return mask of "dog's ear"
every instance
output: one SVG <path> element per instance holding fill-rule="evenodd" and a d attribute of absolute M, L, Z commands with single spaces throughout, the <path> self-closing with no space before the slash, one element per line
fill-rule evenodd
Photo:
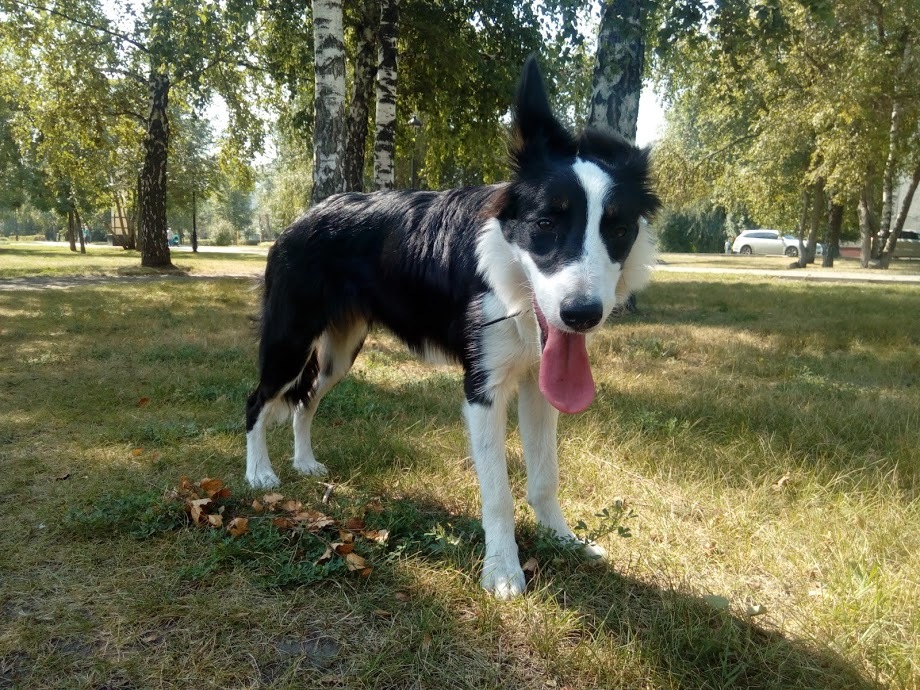
<path fill-rule="evenodd" d="M 490 218 L 495 218 L 503 222 L 517 217 L 518 205 L 516 197 L 510 184 L 504 184 L 499 187 L 492 194 L 484 206 L 481 213 L 481 217 L 484 221 Z"/>
<path fill-rule="evenodd" d="M 513 167 L 519 172 L 544 163 L 550 158 L 555 157 L 570 158 L 576 155 L 577 147 L 574 139 L 553 115 L 547 94 L 544 81 L 535 57 L 531 55 L 525 62 L 519 83 L 513 109 L 511 159 Z"/>
<path fill-rule="evenodd" d="M 660 207 L 661 203 L 653 188 L 651 177 L 651 148 L 639 148 L 617 134 L 608 134 L 589 127 L 579 136 L 577 154 L 580 158 L 597 162 L 611 169 L 615 174 L 619 185 L 628 191 L 629 196 L 637 203 L 641 215 L 651 217 Z"/>

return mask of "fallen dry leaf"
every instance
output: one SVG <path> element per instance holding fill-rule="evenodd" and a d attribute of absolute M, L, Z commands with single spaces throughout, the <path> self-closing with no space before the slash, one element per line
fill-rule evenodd
<path fill-rule="evenodd" d="M 392 612 L 382 609 L 376 609 L 372 612 L 374 616 L 380 618 L 390 618 L 393 616 Z"/>
<path fill-rule="evenodd" d="M 782 490 L 789 482 L 791 478 L 789 475 L 783 475 L 777 482 L 773 484 L 773 489 L 777 491 Z"/>
<path fill-rule="evenodd" d="M 270 493 L 263 496 L 262 501 L 267 505 L 270 510 L 273 510 L 275 505 L 281 502 L 284 498 L 283 494 L 277 493 Z"/>
<path fill-rule="evenodd" d="M 139 456 L 143 453 L 143 449 L 141 448 L 135 448 L 130 451 L 131 456 L 135 457 Z"/>
<path fill-rule="evenodd" d="M 423 635 L 420 647 L 421 651 L 427 652 L 431 645 L 432 639 L 430 633 L 426 632 Z"/>
<path fill-rule="evenodd" d="M 69 472 L 68 472 L 61 475 L 55 477 L 55 481 L 63 481 L 69 479 L 71 475 Z"/>
<path fill-rule="evenodd" d="M 539 570 L 539 561 L 535 557 L 531 557 L 523 564 L 522 569 L 525 574 L 529 573 L 534 576 Z"/>
<path fill-rule="evenodd" d="M 208 514 L 207 517 L 208 522 L 211 526 L 215 528 L 219 528 L 223 526 L 223 519 L 222 515 L 218 514 Z"/>
<path fill-rule="evenodd" d="M 272 520 L 272 524 L 279 529 L 283 530 L 292 529 L 295 527 L 295 523 L 291 519 L 284 517 L 277 517 Z"/>
<path fill-rule="evenodd" d="M 259 513 L 263 512 L 264 508 L 263 504 L 256 499 L 252 502 L 251 506 L 255 513 Z"/>
<path fill-rule="evenodd" d="M 411 601 L 411 596 L 407 593 L 402 591 L 398 591 L 394 594 L 394 598 L 398 601 L 404 603 Z"/>
<path fill-rule="evenodd" d="M 340 555 L 345 556 L 351 555 L 354 549 L 354 543 L 334 542 L 331 546 L 334 551 Z"/>
<path fill-rule="evenodd" d="M 323 554 L 314 562 L 314 565 L 319 565 L 327 562 L 331 559 L 333 555 L 333 551 L 331 547 L 327 545 L 325 550 Z"/>
<path fill-rule="evenodd" d="M 287 501 L 286 501 L 280 506 L 282 510 L 293 513 L 296 513 L 302 510 L 303 506 L 301 502 L 292 499 Z"/>
<path fill-rule="evenodd" d="M 150 402 L 150 398 L 148 397 L 142 397 L 136 402 L 137 407 L 146 407 Z"/>
<path fill-rule="evenodd" d="M 212 499 L 224 488 L 224 484 L 220 479 L 212 478 L 203 478 L 198 483 L 203 492 Z"/>
<path fill-rule="evenodd" d="M 359 518 L 349 518 L 345 523 L 345 529 L 351 530 L 357 532 L 362 531 L 365 527 L 363 520 Z"/>
<path fill-rule="evenodd" d="M 368 568 L 365 559 L 358 555 L 352 552 L 348 552 L 345 554 L 346 567 L 351 571 L 362 570 Z"/>
<path fill-rule="evenodd" d="M 248 519 L 244 517 L 236 517 L 230 521 L 227 527 L 227 531 L 230 535 L 235 537 L 243 535 L 249 531 L 248 523 Z"/>
<path fill-rule="evenodd" d="M 190 500 L 187 503 L 187 508 L 193 523 L 198 524 L 202 522 L 202 518 L 204 517 L 204 521 L 207 521 L 205 507 L 206 506 L 211 503 L 211 499 L 207 498 Z"/>
<path fill-rule="evenodd" d="M 388 541 L 389 531 L 385 529 L 381 530 L 364 530 L 361 534 L 364 538 L 379 544 L 384 544 Z"/>

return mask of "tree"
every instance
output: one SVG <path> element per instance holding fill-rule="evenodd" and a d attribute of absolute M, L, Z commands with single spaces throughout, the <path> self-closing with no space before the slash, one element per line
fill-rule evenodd
<path fill-rule="evenodd" d="M 345 190 L 363 191 L 364 185 L 365 155 L 367 146 L 368 126 L 371 102 L 373 98 L 377 60 L 376 40 L 379 21 L 376 11 L 377 5 L 374 0 L 358 0 L 354 31 L 355 56 L 350 103 L 347 124 L 346 143 L 344 155 Z"/>
<path fill-rule="evenodd" d="M 256 146 L 260 140 L 260 131 L 247 103 L 239 94 L 256 73 L 249 61 L 252 25 L 257 6 L 244 0 L 216 3 L 200 0 L 150 0 L 137 16 L 132 5 L 115 6 L 114 11 L 130 20 L 131 27 L 120 29 L 90 0 L 78 0 L 62 9 L 58 6 L 48 7 L 22 0 L 5 0 L 3 9 L 15 14 L 25 23 L 66 24 L 93 32 L 96 42 L 118 58 L 117 63 L 102 71 L 113 79 L 127 79 L 142 87 L 145 107 L 135 103 L 132 110 L 144 118 L 143 159 L 138 186 L 142 265 L 156 267 L 171 266 L 166 234 L 167 224 L 166 205 L 170 130 L 168 112 L 170 97 L 176 88 L 182 88 L 192 95 L 196 104 L 203 105 L 212 93 L 224 95 L 234 121 L 233 129 L 238 137 L 248 136 Z M 49 41 L 46 52 L 62 48 L 50 31 L 40 37 Z"/>
<path fill-rule="evenodd" d="M 380 0 L 379 46 L 376 88 L 376 113 L 374 151 L 374 172 L 375 186 L 377 190 L 393 189 L 395 185 L 395 154 L 397 103 L 397 64 L 399 28 L 399 0 Z"/>
<path fill-rule="evenodd" d="M 344 191 L 345 187 L 344 168 L 344 153 L 345 51 L 341 0 L 313 0 L 313 19 L 315 58 L 315 104 L 312 202 L 316 203 L 333 194 Z"/>
<path fill-rule="evenodd" d="M 910 170 L 907 142 L 917 129 L 920 94 L 910 86 L 920 75 L 920 67 L 912 48 L 920 28 L 920 16 L 913 0 L 882 0 L 868 5 L 852 0 L 827 3 L 772 0 L 752 8 L 741 0 L 711 4 L 682 2 L 658 6 L 655 72 L 675 104 L 684 102 L 710 124 L 697 137 L 696 161 L 719 159 L 723 191 L 742 199 L 761 223 L 779 217 L 787 227 L 794 225 L 800 198 L 808 198 L 807 223 L 810 238 L 829 219 L 827 206 L 858 206 L 866 266 L 873 237 L 891 227 L 892 181 Z M 810 242 L 799 262 L 807 261 L 814 244 Z"/>
<path fill-rule="evenodd" d="M 593 74 L 588 125 L 603 131 L 616 133 L 635 143 L 638 115 L 639 101 L 644 73 L 647 0 L 606 0 L 603 6 L 599 28 L 595 64 Z"/>

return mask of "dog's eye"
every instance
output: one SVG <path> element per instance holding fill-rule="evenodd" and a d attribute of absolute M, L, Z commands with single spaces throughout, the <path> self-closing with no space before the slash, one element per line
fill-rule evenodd
<path fill-rule="evenodd" d="M 625 237 L 628 233 L 628 228 L 623 225 L 618 225 L 613 228 L 609 233 L 612 237 L 617 238 L 621 238 Z"/>
<path fill-rule="evenodd" d="M 531 250 L 536 254 L 546 254 L 552 251 L 556 244 L 557 239 L 557 235 L 554 222 L 549 219 L 543 218 L 536 221 L 537 230 L 531 235 Z"/>

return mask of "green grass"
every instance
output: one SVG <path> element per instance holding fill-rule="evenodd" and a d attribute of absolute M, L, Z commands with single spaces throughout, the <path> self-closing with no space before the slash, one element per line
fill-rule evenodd
<path fill-rule="evenodd" d="M 103 277 L 108 276 L 137 276 L 153 274 L 158 272 L 140 268 L 140 254 L 136 251 L 128 251 L 121 248 L 98 244 L 88 244 L 86 254 L 74 253 L 65 245 L 19 242 L 0 243 L 0 279 L 35 277 L 51 278 L 69 276 Z M 246 247 L 244 251 L 202 251 L 196 254 L 183 251 L 172 251 L 172 260 L 179 274 L 200 275 L 243 275 L 256 274 L 264 267 L 266 252 L 264 247 Z"/>
<path fill-rule="evenodd" d="M 0 572 L 0 685 L 21 688 L 263 687 L 310 688 L 835 688 L 920 687 L 920 501 L 920 325 L 912 286 L 796 283 L 755 278 L 662 274 L 640 299 L 641 315 L 612 322 L 593 344 L 598 399 L 587 412 L 561 421 L 562 503 L 571 522 L 605 532 L 610 564 L 592 567 L 555 546 L 536 529 L 523 497 L 524 475 L 519 438 L 512 427 L 509 454 L 523 560 L 536 556 L 541 566 L 525 598 L 496 603 L 477 586 L 482 547 L 477 490 L 459 412 L 461 389 L 458 371 L 419 364 L 384 332 L 373 333 L 352 374 L 323 401 L 313 433 L 317 456 L 331 468 L 334 491 L 325 505 L 323 482 L 300 477 L 290 468 L 291 437 L 287 426 L 271 431 L 268 442 L 285 494 L 340 521 L 361 516 L 369 527 L 391 531 L 386 545 L 360 540 L 355 547 L 375 569 L 365 579 L 335 563 L 324 570 L 313 566 L 320 543 L 310 535 L 284 535 L 263 519 L 243 538 L 191 525 L 169 492 L 182 477 L 220 477 L 235 490 L 226 510 L 243 514 L 257 494 L 245 488 L 243 406 L 255 378 L 255 342 L 249 319 L 257 299 L 248 280 L 92 285 L 70 290 L 0 292 Z M 618 522 L 596 515 L 611 506 L 626 508 Z"/>

